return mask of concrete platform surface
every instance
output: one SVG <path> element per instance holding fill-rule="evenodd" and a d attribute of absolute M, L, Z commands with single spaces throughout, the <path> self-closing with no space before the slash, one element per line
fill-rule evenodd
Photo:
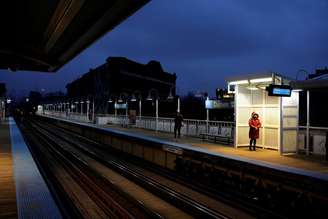
<path fill-rule="evenodd" d="M 1 124 L 0 145 L 0 218 L 61 218 L 61 214 L 31 154 L 15 122 L 12 118 L 10 118 Z"/>
<path fill-rule="evenodd" d="M 196 148 L 201 148 L 213 152 L 221 154 L 230 155 L 237 157 L 245 158 L 250 159 L 255 161 L 259 161 L 275 165 L 279 165 L 306 170 L 328 175 L 328 162 L 322 157 L 297 154 L 280 155 L 279 151 L 258 148 L 256 151 L 249 151 L 247 147 L 237 149 L 232 146 L 220 144 L 212 143 L 204 141 L 200 138 L 184 136 L 180 137 L 182 138 L 175 139 L 172 133 L 156 132 L 152 130 L 141 129 L 137 128 L 125 128 L 121 126 L 115 125 L 104 125 L 103 128 L 107 128 L 126 132 L 136 134 L 138 133 L 147 136 L 155 138 L 162 140 L 176 142 L 183 144 L 187 144 L 192 146 Z"/>

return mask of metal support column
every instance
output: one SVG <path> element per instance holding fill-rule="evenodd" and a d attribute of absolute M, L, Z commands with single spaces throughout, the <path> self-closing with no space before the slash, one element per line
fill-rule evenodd
<path fill-rule="evenodd" d="M 158 130 L 158 100 L 156 97 L 156 133 Z"/>
<path fill-rule="evenodd" d="M 307 117 L 306 122 L 307 120 L 306 125 L 306 154 L 309 155 L 310 151 L 309 152 L 310 134 L 310 92 L 311 91 L 307 90 Z"/>
<path fill-rule="evenodd" d="M 89 121 L 89 107 L 90 101 L 88 100 L 86 101 L 87 105 L 87 109 L 86 116 L 87 121 Z"/>
<path fill-rule="evenodd" d="M 141 99 L 140 98 L 139 103 L 139 118 L 141 121 L 142 112 L 141 114 L 142 107 L 141 103 L 142 104 Z"/>
<path fill-rule="evenodd" d="M 95 118 L 95 104 L 93 99 L 92 106 L 92 121 L 94 124 Z"/>
<path fill-rule="evenodd" d="M 206 112 L 207 116 L 206 114 L 206 132 L 208 135 L 209 131 L 209 109 L 207 109 Z"/>
<path fill-rule="evenodd" d="M 117 116 L 117 111 L 116 107 L 117 103 L 115 99 L 114 108 L 114 114 L 116 118 Z"/>
<path fill-rule="evenodd" d="M 181 113 L 180 112 L 180 97 L 178 97 L 177 102 L 177 112 Z"/>
<path fill-rule="evenodd" d="M 81 117 L 83 114 L 83 103 L 82 99 L 80 103 L 81 105 Z"/>

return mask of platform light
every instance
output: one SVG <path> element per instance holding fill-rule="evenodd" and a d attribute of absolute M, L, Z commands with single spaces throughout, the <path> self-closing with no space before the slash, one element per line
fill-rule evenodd
<path fill-rule="evenodd" d="M 302 92 L 304 90 L 300 89 L 292 89 L 293 92 Z"/>
<path fill-rule="evenodd" d="M 266 88 L 268 86 L 264 85 L 259 85 L 261 86 L 257 85 L 256 87 L 263 90 L 266 90 Z"/>
<path fill-rule="evenodd" d="M 265 78 L 260 78 L 252 79 L 251 78 L 250 83 L 257 83 L 268 82 L 272 82 L 272 77 L 267 77 Z"/>
<path fill-rule="evenodd" d="M 106 102 L 111 103 L 114 101 L 110 99 Z"/>
<path fill-rule="evenodd" d="M 145 100 L 152 101 L 154 99 L 150 96 L 152 95 L 148 95 L 147 99 Z"/>
<path fill-rule="evenodd" d="M 238 85 L 243 84 L 247 84 L 250 82 L 247 80 L 240 80 L 238 81 L 232 81 L 228 83 L 231 85 Z"/>
<path fill-rule="evenodd" d="M 248 86 L 247 89 L 250 90 L 258 90 L 259 88 L 255 86 Z"/>
<path fill-rule="evenodd" d="M 121 99 L 122 98 L 118 99 L 118 103 L 122 103 L 124 101 Z"/>
<path fill-rule="evenodd" d="M 130 100 L 132 102 L 136 102 L 137 100 L 134 94 L 132 94 L 132 96 Z"/>
<path fill-rule="evenodd" d="M 173 97 L 171 94 L 166 98 L 169 100 L 170 100 L 174 99 L 174 95 Z"/>

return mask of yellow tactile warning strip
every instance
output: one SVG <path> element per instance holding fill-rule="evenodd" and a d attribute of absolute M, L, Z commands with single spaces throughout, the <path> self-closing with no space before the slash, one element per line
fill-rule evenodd
<path fill-rule="evenodd" d="M 0 218 L 17 218 L 16 192 L 15 186 L 13 166 L 13 161 L 11 145 L 10 139 L 10 135 L 8 121 L 3 121 L 2 119 L 0 126 Z"/>

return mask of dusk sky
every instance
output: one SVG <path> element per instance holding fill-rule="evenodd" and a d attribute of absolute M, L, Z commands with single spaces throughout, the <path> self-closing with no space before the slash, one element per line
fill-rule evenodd
<path fill-rule="evenodd" d="M 150 60 L 156 60 L 160 61 L 165 71 L 177 74 L 177 90 L 179 94 L 184 94 L 189 91 L 206 91 L 213 95 L 216 87 L 226 87 L 225 80 L 226 76 L 267 71 L 278 72 L 290 77 L 295 78 L 297 71 L 303 69 L 312 74 L 316 68 L 323 68 L 328 65 L 328 0 L 277 0 L 273 1 L 247 0 L 153 0 L 110 32 L 89 47 L 78 56 L 55 73 L 23 72 L 25 71 L 10 72 L 6 70 L 0 70 L 0 82 L 5 82 L 10 95 L 15 95 L 32 90 L 38 90 L 45 89 L 45 93 L 59 90 L 66 91 L 65 85 L 90 69 L 104 63 L 106 58 L 110 56 L 123 56 L 138 62 L 146 63 Z M 299 78 L 305 78 L 304 74 Z"/>

